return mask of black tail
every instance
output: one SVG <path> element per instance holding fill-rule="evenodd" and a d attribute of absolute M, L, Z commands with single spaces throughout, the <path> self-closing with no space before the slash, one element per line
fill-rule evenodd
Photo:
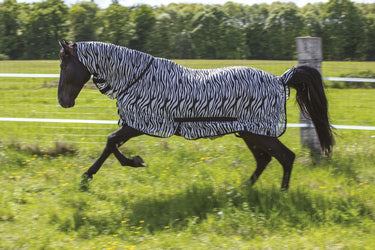
<path fill-rule="evenodd" d="M 303 114 L 306 118 L 311 119 L 315 127 L 320 143 L 323 152 L 328 156 L 330 155 L 334 142 L 332 131 L 328 116 L 328 105 L 324 89 L 321 75 L 318 70 L 312 67 L 304 65 L 294 67 L 294 72 L 286 83 L 289 86 L 295 88 L 297 92 L 296 99 Z"/>

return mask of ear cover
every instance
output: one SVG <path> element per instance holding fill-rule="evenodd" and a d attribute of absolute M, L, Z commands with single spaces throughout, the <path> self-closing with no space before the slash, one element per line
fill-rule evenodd
<path fill-rule="evenodd" d="M 72 42 L 68 42 L 64 39 L 63 39 L 59 41 L 60 46 L 63 48 L 66 54 L 72 54 L 73 56 L 74 52 L 74 47 L 76 47 L 76 44 Z"/>

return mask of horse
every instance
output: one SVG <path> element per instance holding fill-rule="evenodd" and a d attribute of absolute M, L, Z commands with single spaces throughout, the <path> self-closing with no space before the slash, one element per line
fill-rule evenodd
<path fill-rule="evenodd" d="M 256 168 L 248 180 L 248 185 L 254 185 L 272 158 L 276 158 L 283 167 L 281 190 L 288 190 L 295 154 L 277 139 L 286 131 L 286 102 L 289 97 L 289 87 L 295 88 L 297 102 L 303 115 L 312 121 L 318 136 L 322 152 L 328 157 L 332 151 L 334 140 L 328 115 L 328 106 L 321 75 L 316 69 L 302 64 L 291 68 L 279 77 L 258 69 L 247 67 L 229 67 L 213 69 L 190 69 L 163 58 L 158 58 L 143 52 L 107 43 L 97 42 L 68 42 L 63 39 L 60 43 L 60 77 L 58 87 L 58 102 L 64 108 L 74 107 L 76 99 L 86 82 L 91 78 L 101 93 L 117 100 L 119 119 L 119 129 L 108 136 L 106 145 L 101 155 L 82 176 L 88 180 L 92 179 L 109 156 L 113 153 L 122 166 L 145 167 L 145 162 L 139 155 L 129 159 L 120 152 L 119 147 L 134 137 L 145 135 L 160 137 L 181 136 L 187 139 L 212 138 L 229 134 L 234 134 L 243 140 L 256 159 Z"/>

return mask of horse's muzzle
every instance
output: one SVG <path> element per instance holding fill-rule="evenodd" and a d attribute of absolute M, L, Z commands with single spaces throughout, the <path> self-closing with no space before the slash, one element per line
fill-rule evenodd
<path fill-rule="evenodd" d="M 69 108 L 74 106 L 75 105 L 75 101 L 74 100 L 70 101 L 67 101 L 59 98 L 58 101 L 60 105 L 64 108 Z"/>

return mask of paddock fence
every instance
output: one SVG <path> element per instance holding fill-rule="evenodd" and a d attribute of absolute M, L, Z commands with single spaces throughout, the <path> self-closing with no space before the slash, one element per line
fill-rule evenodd
<path fill-rule="evenodd" d="M 43 96 L 39 107 L 37 106 L 33 107 L 33 114 L 29 115 L 28 111 L 15 113 L 13 110 L 7 111 L 10 106 L 18 106 L 19 110 L 27 110 L 29 105 L 24 99 L 33 98 L 25 93 L 17 99 L 22 101 L 9 104 L 5 104 L 1 101 L 7 96 L 0 97 L 0 109 L 4 109 L 0 116 L 0 127 L 4 127 L 1 124 L 12 124 L 13 129 L 5 133 L 10 138 L 22 138 L 22 141 L 28 143 L 36 143 L 40 142 L 47 143 L 55 143 L 58 139 L 68 143 L 79 144 L 89 144 L 93 143 L 100 144 L 104 144 L 108 134 L 117 128 L 117 120 L 115 105 L 110 104 L 109 106 L 91 106 L 92 110 L 87 110 L 83 113 L 76 110 L 69 112 L 70 118 L 62 118 L 52 111 L 43 111 L 46 106 L 51 107 L 47 110 L 56 110 L 59 108 L 55 97 L 49 96 Z M 0 78 L 38 78 L 56 82 L 60 75 L 58 74 L 0 73 Z M 329 77 L 323 77 L 323 80 L 333 82 L 349 82 L 354 84 L 358 82 L 375 83 L 375 79 L 369 78 Z M 359 122 L 355 124 L 334 124 L 333 127 L 339 130 L 352 130 L 375 131 L 375 126 L 364 126 Z M 94 118 L 101 112 L 113 113 L 113 120 Z M 297 123 L 288 123 L 286 127 L 293 128 L 302 128 L 311 127 L 311 124 Z M 98 95 L 97 100 L 102 100 L 107 97 Z M 51 92 L 56 92 L 56 89 L 51 90 Z M 89 117 L 86 119 L 81 119 L 84 117 Z M 29 129 L 24 130 L 25 126 Z M 91 100 L 96 102 L 96 99 Z M 24 90 L 26 92 L 31 90 Z"/>
<path fill-rule="evenodd" d="M 24 118 L 4 117 L 0 117 L 0 122 L 29 122 L 52 123 L 69 123 L 92 124 L 117 124 L 117 121 L 107 120 L 94 120 L 72 119 L 62 119 L 40 118 Z M 0 77 L 15 78 L 59 78 L 60 74 L 40 74 L 18 73 L 0 73 Z M 358 82 L 375 83 L 375 79 L 369 78 L 360 78 L 338 77 L 323 77 L 323 81 L 340 82 L 350 82 L 354 83 Z M 339 129 L 362 130 L 375 130 L 375 126 L 367 126 L 345 125 L 333 125 L 334 128 Z M 287 125 L 288 127 L 301 128 L 311 127 L 311 124 L 295 123 L 288 123 Z"/>

